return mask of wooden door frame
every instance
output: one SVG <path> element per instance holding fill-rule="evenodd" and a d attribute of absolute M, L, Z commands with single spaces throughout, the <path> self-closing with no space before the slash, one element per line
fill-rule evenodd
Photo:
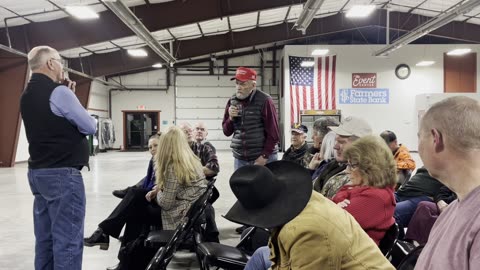
<path fill-rule="evenodd" d="M 123 142 L 124 150 L 127 150 L 127 146 L 126 139 L 127 136 L 126 131 L 127 133 L 126 124 L 126 114 L 131 113 L 157 113 L 157 126 L 159 131 L 160 129 L 160 120 L 161 110 L 122 110 L 123 116 L 123 121 L 122 126 L 123 124 Z"/>

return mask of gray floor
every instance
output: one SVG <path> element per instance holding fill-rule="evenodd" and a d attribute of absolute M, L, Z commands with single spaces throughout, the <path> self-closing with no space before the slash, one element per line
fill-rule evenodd
<path fill-rule="evenodd" d="M 0 220 L 0 269 L 17 270 L 33 269 L 34 243 L 32 211 L 33 197 L 30 191 L 26 176 L 27 164 L 18 164 L 13 168 L 0 168 L 0 207 L 1 211 Z M 97 228 L 97 224 L 106 217 L 120 200 L 111 195 L 111 190 L 122 188 L 135 183 L 144 176 L 149 156 L 147 152 L 114 152 L 103 153 L 91 158 L 91 172 L 84 169 L 83 173 L 87 195 L 87 208 L 85 228 L 85 236 L 89 235 Z M 228 185 L 228 181 L 233 169 L 233 159 L 230 151 L 218 151 L 221 169 L 216 185 L 222 195 L 215 204 L 216 218 L 220 231 L 221 242 L 234 246 L 238 241 L 238 236 L 234 231 L 237 225 L 226 220 L 222 217 L 234 203 L 235 199 Z M 99 250 L 98 247 L 84 247 L 83 269 L 90 270 L 104 269 L 117 263 L 116 257 L 120 243 L 113 238 L 108 251 Z M 184 252 L 179 252 L 170 265 L 170 269 L 198 269 L 194 255 Z M 412 154 L 419 168 L 422 163 L 417 154 Z"/>

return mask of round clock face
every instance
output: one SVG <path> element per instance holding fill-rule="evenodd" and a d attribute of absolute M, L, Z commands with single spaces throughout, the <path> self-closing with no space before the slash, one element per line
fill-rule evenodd
<path fill-rule="evenodd" d="M 396 77 L 403 80 L 409 77 L 411 71 L 409 66 L 405 64 L 400 64 L 396 67 L 395 72 Z"/>

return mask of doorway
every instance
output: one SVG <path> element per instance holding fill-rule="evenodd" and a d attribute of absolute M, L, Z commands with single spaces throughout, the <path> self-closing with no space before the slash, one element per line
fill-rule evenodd
<path fill-rule="evenodd" d="M 123 111 L 124 126 L 123 131 L 124 129 L 124 146 L 125 150 L 138 151 L 146 151 L 148 148 L 148 140 L 150 136 L 158 132 L 160 127 L 160 111 Z"/>

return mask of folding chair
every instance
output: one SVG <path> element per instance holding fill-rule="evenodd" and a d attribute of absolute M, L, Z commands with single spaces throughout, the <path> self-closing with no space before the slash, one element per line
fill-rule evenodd
<path fill-rule="evenodd" d="M 397 270 L 412 270 L 414 269 L 418 259 L 424 247 L 423 245 L 417 247 L 408 254 L 402 261 L 397 268 Z"/>
<path fill-rule="evenodd" d="M 397 240 L 399 233 L 399 227 L 397 223 L 395 223 L 386 231 L 385 235 L 380 242 L 379 247 L 383 254 L 388 258 L 392 249 L 394 245 Z"/>
<path fill-rule="evenodd" d="M 177 227 L 175 231 L 167 230 L 155 231 L 151 232 L 145 241 L 145 245 L 148 247 L 159 247 L 157 252 L 150 262 L 146 269 L 147 270 L 165 270 L 171 260 L 173 255 L 183 242 L 194 234 L 194 228 L 203 214 L 208 202 L 211 198 L 214 181 L 209 183 L 207 189 L 203 195 L 192 204 L 185 217 L 181 223 Z M 196 246 L 196 241 L 192 241 L 195 248 Z"/>

